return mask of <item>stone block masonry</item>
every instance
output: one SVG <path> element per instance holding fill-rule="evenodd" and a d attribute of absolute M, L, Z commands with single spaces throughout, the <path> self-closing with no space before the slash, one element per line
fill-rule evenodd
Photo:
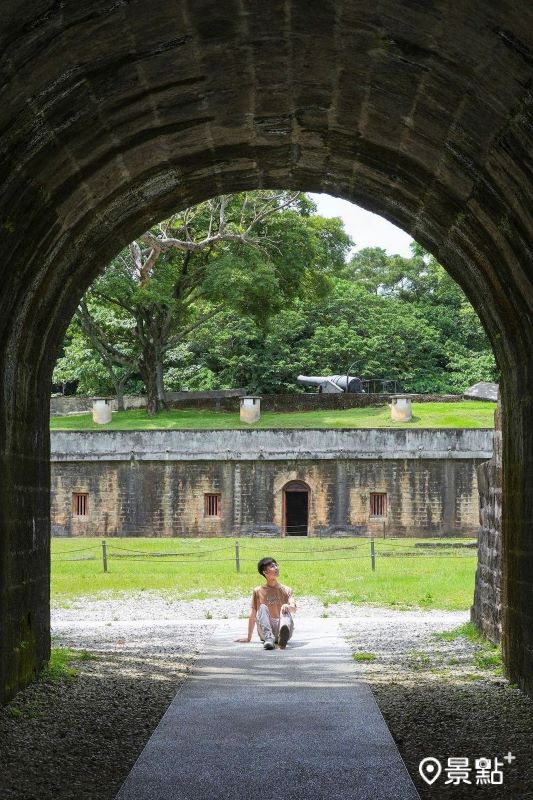
<path fill-rule="evenodd" d="M 314 392 L 297 392 L 289 394 L 262 395 L 262 411 L 291 412 L 327 410 L 339 410 L 377 406 L 383 406 L 391 403 L 391 394 L 329 394 Z M 235 413 L 239 411 L 240 398 L 247 394 L 244 388 L 226 390 L 167 392 L 166 398 L 169 408 L 180 409 L 199 409 L 216 410 Z M 92 410 L 93 398 L 75 395 L 71 396 L 52 397 L 50 403 L 50 416 L 65 416 L 72 414 L 88 413 Z M 417 403 L 440 402 L 460 402 L 464 399 L 462 395 L 411 394 L 411 401 Z M 125 395 L 124 400 L 125 410 L 146 408 L 147 400 L 146 396 Z M 112 410 L 117 411 L 116 398 L 112 398 Z"/>
<path fill-rule="evenodd" d="M 52 432 L 52 534 L 67 536 L 273 536 L 291 533 L 286 516 L 286 487 L 297 480 L 308 491 L 308 534 L 314 536 L 379 535 L 476 535 L 479 527 L 476 467 L 491 454 L 492 431 L 424 430 L 268 430 L 236 431 Z"/>
<path fill-rule="evenodd" d="M 149 3 L 2 3 L 2 191 L 0 199 L 3 281 L 0 301 L 2 401 L 0 405 L 1 472 L 0 565 L 0 702 L 29 680 L 49 651 L 49 448 L 47 424 L 50 375 L 68 323 L 83 291 L 125 243 L 174 211 L 221 194 L 269 186 L 329 193 L 359 203 L 400 226 L 437 257 L 464 289 L 482 321 L 502 373 L 503 424 L 502 593 L 504 655 L 510 678 L 533 695 L 533 368 L 533 180 L 529 162 L 533 146 L 532 78 L 533 20 L 530 2 L 475 1 L 467 5 L 447 2 L 411 3 L 389 0 L 379 5 L 356 2 L 310 3 L 180 2 L 153 0 Z"/>
<path fill-rule="evenodd" d="M 220 430 L 88 431 L 51 431 L 51 462 L 72 461 L 204 461 L 229 460 L 234 461 L 277 460 L 289 458 L 313 460 L 344 459 L 467 459 L 485 460 L 491 457 L 493 431 L 489 429 L 264 429 Z"/>
<path fill-rule="evenodd" d="M 166 398 L 169 405 L 179 408 L 185 408 L 189 406 L 211 408 L 216 410 L 221 408 L 223 403 L 230 407 L 238 410 L 239 398 L 245 394 L 245 389 L 236 389 L 190 392 L 186 391 L 178 392 L 166 392 Z M 66 416 L 72 414 L 79 414 L 92 412 L 93 398 L 88 396 L 74 395 L 53 397 L 50 401 L 50 416 Z M 123 400 L 125 410 L 146 408 L 147 402 L 147 397 L 143 395 L 124 395 Z M 117 398 L 111 398 L 112 411 L 117 411 Z"/>
<path fill-rule="evenodd" d="M 499 402 L 495 415 L 494 448 L 491 460 L 480 464 L 477 470 L 480 516 L 480 531 L 478 549 L 478 562 L 476 574 L 474 603 L 471 609 L 471 619 L 485 635 L 495 643 L 500 642 L 502 619 L 501 584 L 502 572 L 502 443 L 501 406 Z"/>

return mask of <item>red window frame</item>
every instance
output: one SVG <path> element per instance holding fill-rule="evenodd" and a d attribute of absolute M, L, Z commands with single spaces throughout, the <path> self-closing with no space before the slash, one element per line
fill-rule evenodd
<path fill-rule="evenodd" d="M 387 493 L 382 493 L 374 492 L 370 494 L 370 517 L 386 517 L 387 513 Z"/>
<path fill-rule="evenodd" d="M 79 517 L 88 517 L 88 493 L 84 492 L 74 492 L 72 497 L 73 511 L 73 515 Z"/>
<path fill-rule="evenodd" d="M 205 493 L 204 496 L 204 517 L 221 517 L 221 493 Z"/>

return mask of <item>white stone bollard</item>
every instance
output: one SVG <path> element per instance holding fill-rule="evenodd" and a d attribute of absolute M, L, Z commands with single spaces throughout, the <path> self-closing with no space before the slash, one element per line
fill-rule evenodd
<path fill-rule="evenodd" d="M 94 424 L 106 424 L 111 422 L 112 416 L 111 398 L 93 398 L 93 409 L 92 416 Z"/>
<path fill-rule="evenodd" d="M 254 423 L 260 420 L 260 405 L 261 397 L 257 396 L 245 396 L 240 398 L 240 421 L 247 423 Z"/>
<path fill-rule="evenodd" d="M 391 398 L 391 419 L 395 421 L 412 421 L 412 409 L 410 396 L 406 395 L 393 395 Z"/>

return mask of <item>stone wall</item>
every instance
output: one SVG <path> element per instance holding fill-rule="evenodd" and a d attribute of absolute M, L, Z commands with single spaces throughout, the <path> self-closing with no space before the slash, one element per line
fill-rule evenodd
<path fill-rule="evenodd" d="M 309 411 L 325 409 L 345 409 L 384 405 L 390 402 L 390 394 L 331 394 L 314 392 L 298 393 L 278 395 L 264 395 L 261 399 L 261 407 L 263 411 Z M 183 392 L 167 393 L 167 401 L 170 408 L 186 408 L 211 409 L 234 412 L 239 412 L 240 398 L 246 394 L 245 389 L 233 389 L 199 392 Z M 51 397 L 51 416 L 59 416 L 92 411 L 93 398 L 79 396 Z M 428 402 L 461 402 L 464 398 L 460 395 L 412 394 L 412 401 L 417 403 Z M 124 399 L 125 409 L 146 408 L 146 396 L 125 396 Z M 116 400 L 112 398 L 112 409 L 116 412 Z"/>
<path fill-rule="evenodd" d="M 104 432 L 52 432 L 52 534 L 59 536 L 170 536 L 279 535 L 284 533 L 284 487 L 293 480 L 304 481 L 309 488 L 309 534 L 319 536 L 368 535 L 476 535 L 479 528 L 476 468 L 490 453 L 492 431 L 422 430 L 300 430 Z M 205 517 L 204 494 L 221 494 L 221 517 Z M 387 494 L 385 516 L 372 517 L 369 497 L 372 492 Z M 73 514 L 73 493 L 87 493 L 89 510 L 85 518 Z"/>
<path fill-rule="evenodd" d="M 382 406 L 391 402 L 391 397 L 387 394 L 333 394 L 316 392 L 314 393 L 307 393 L 276 395 L 266 395 L 262 397 L 261 408 L 265 411 L 309 411 L 325 409 L 339 409 L 360 408 L 372 406 Z M 464 400 L 461 395 L 418 395 L 411 395 L 412 402 L 420 403 L 429 402 L 456 402 Z"/>
<path fill-rule="evenodd" d="M 169 461 L 273 460 L 296 459 L 312 460 L 333 459 L 410 459 L 471 460 L 484 461 L 491 457 L 493 430 L 487 429 L 248 429 L 232 430 L 162 430 L 112 431 L 102 430 L 80 431 L 52 431 L 50 437 L 52 462 L 65 461 Z"/>
<path fill-rule="evenodd" d="M 502 569 L 501 556 L 502 534 L 502 442 L 501 405 L 499 402 L 495 415 L 494 449 L 491 460 L 480 465 L 477 470 L 480 528 L 478 551 L 478 564 L 476 574 L 474 601 L 471 611 L 471 619 L 485 635 L 495 643 L 499 642 L 501 637 L 501 583 Z"/>
<path fill-rule="evenodd" d="M 239 397 L 245 394 L 245 389 L 231 389 L 229 390 L 217 390 L 201 392 L 167 392 L 167 399 L 170 406 L 183 407 L 191 403 L 193 407 L 196 403 L 199 407 L 221 408 L 221 400 L 235 398 L 230 406 L 238 410 L 239 406 Z M 92 397 L 74 395 L 68 396 L 52 397 L 50 401 L 50 416 L 65 416 L 70 414 L 87 413 L 92 411 L 93 401 Z M 133 409 L 146 408 L 147 402 L 147 397 L 143 395 L 124 395 L 124 409 Z M 110 398 L 113 412 L 117 410 L 117 403 L 116 398 Z"/>
<path fill-rule="evenodd" d="M 0 234 L 3 254 L 0 305 L 0 461 L 2 500 L 0 504 L 0 702 L 29 680 L 49 653 L 49 487 L 48 392 L 53 363 L 81 293 L 131 238 L 177 210 L 218 195 L 266 186 L 328 192 L 360 204 L 401 227 L 435 255 L 466 292 L 480 316 L 501 370 L 504 395 L 504 638 L 509 676 L 533 695 L 533 324 L 533 182 L 530 159 L 533 148 L 532 58 L 533 20 L 530 2 L 384 2 L 379 5 L 352 1 L 322 3 L 214 2 L 46 2 L 3 2 L 0 32 L 2 59 Z"/>
<path fill-rule="evenodd" d="M 281 461 L 223 461 L 169 462 L 131 461 L 55 462 L 52 466 L 52 534 L 58 536 L 179 536 L 280 535 L 283 531 L 283 487 L 292 480 L 304 481 L 309 487 L 309 533 L 318 536 L 347 535 L 476 535 L 479 527 L 475 461 L 417 460 L 287 460 Z M 221 518 L 204 517 L 204 497 L 205 493 L 221 493 Z M 383 518 L 370 516 L 370 492 L 387 493 L 387 514 Z M 88 493 L 88 517 L 74 517 L 72 496 L 74 492 Z"/>

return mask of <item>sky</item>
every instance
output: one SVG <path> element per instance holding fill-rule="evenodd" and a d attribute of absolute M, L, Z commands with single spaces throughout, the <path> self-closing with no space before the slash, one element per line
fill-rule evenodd
<path fill-rule="evenodd" d="M 412 254 L 408 246 L 412 240 L 406 233 L 381 217 L 365 210 L 347 201 L 322 194 L 311 194 L 312 199 L 317 203 L 319 214 L 326 217 L 338 216 L 342 218 L 346 230 L 354 242 L 356 251 L 365 247 L 383 247 L 390 255 L 399 254 L 409 258 Z"/>

